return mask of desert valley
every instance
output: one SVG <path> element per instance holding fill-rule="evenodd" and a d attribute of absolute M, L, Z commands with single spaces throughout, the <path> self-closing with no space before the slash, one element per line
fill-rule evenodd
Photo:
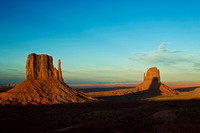
<path fill-rule="evenodd" d="M 200 0 L 0 0 L 0 133 L 200 133 L 200 11 Z"/>
<path fill-rule="evenodd" d="M 150 68 L 144 75 L 144 79 L 143 82 L 122 83 L 98 84 L 75 84 L 67 85 L 62 79 L 61 61 L 58 62 L 58 70 L 53 66 L 52 62 L 53 58 L 51 56 L 45 55 L 29 54 L 26 63 L 26 80 L 19 84 L 10 84 L 1 86 L 0 100 L 1 106 L 1 118 L 0 123 L 1 127 L 0 132 L 70 132 L 91 133 L 95 132 L 99 133 L 110 132 L 116 133 L 135 132 L 198 132 L 200 128 L 199 129 L 200 118 L 195 116 L 200 116 L 199 106 L 200 96 L 200 81 L 172 82 L 161 83 L 160 71 L 155 67 Z"/>

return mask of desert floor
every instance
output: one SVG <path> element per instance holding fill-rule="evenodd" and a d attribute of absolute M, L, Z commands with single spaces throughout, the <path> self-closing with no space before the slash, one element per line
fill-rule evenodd
<path fill-rule="evenodd" d="M 167 100 L 185 100 L 196 99 L 200 99 L 200 81 L 180 81 L 178 82 L 163 82 L 171 88 L 179 91 L 180 93 L 177 95 L 168 96 L 160 95 L 151 95 L 140 92 L 141 93 L 136 93 L 136 87 L 140 82 L 131 83 L 127 83 L 103 84 L 97 84 L 92 86 L 91 84 L 82 84 L 82 86 L 78 85 L 72 85 L 73 88 L 83 92 L 87 95 L 92 97 L 96 97 L 102 99 L 106 101 L 110 100 L 113 101 L 113 99 L 118 100 L 138 100 L 136 99 L 143 100 L 152 100 L 156 101 Z"/>
<path fill-rule="evenodd" d="M 70 132 L 83 133 L 109 133 L 116 132 L 114 133 L 135 132 L 177 132 L 183 133 L 200 132 L 200 82 L 166 82 L 166 84 L 172 88 L 180 91 L 181 93 L 176 96 L 158 96 L 148 95 L 141 93 L 134 93 L 137 84 L 107 84 L 85 85 L 71 85 L 73 88 L 84 92 L 88 95 L 102 99 L 102 101 L 98 103 L 71 104 L 49 105 L 39 105 L 35 106 L 31 105 L 21 106 L 1 106 L 0 113 L 0 132 L 65 132 L 72 133 Z M 0 91 L 2 92 L 11 88 L 0 87 Z"/>

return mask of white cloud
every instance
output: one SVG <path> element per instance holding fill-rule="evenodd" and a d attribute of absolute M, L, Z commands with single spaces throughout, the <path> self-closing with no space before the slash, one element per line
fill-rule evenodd
<path fill-rule="evenodd" d="M 160 64 L 167 66 L 166 65 L 173 67 L 182 67 L 186 65 L 184 64 L 190 64 L 192 67 L 192 64 L 195 65 L 194 63 L 197 62 L 198 57 L 200 57 L 200 55 L 190 54 L 177 54 L 180 52 L 185 52 L 182 50 L 172 50 L 167 48 L 168 45 L 172 43 L 168 42 L 162 42 L 158 47 L 158 49 L 153 51 L 147 52 L 140 52 L 134 53 L 135 55 L 136 56 L 132 58 L 130 57 L 129 56 L 128 60 L 133 61 L 139 61 L 145 63 L 149 63 L 157 65 Z M 198 65 L 197 63 L 196 65 Z"/>
<path fill-rule="evenodd" d="M 167 47 L 167 45 L 171 44 L 171 42 L 163 42 L 159 45 L 158 50 L 154 51 L 156 53 L 172 53 L 185 52 L 182 50 L 169 50 Z"/>
<path fill-rule="evenodd" d="M 169 50 L 166 46 L 172 43 L 170 42 L 162 42 L 160 46 L 159 46 L 157 51 L 154 51 L 159 53 L 162 52 L 168 52 Z"/>
<path fill-rule="evenodd" d="M 185 67 L 185 65 L 171 65 L 169 66 L 176 67 Z"/>

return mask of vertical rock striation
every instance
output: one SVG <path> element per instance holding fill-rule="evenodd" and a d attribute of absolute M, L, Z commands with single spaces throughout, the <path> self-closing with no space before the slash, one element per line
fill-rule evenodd
<path fill-rule="evenodd" d="M 174 95 L 178 94 L 178 91 L 174 90 L 167 86 L 162 83 L 161 84 L 160 77 L 160 71 L 156 68 L 158 67 L 153 67 L 149 69 L 146 74 L 144 72 L 144 81 L 136 87 L 137 91 L 147 91 L 152 94 L 156 94 L 169 95 Z"/>
<path fill-rule="evenodd" d="M 98 101 L 98 100 L 94 98 L 88 97 L 84 94 L 75 90 L 74 90 L 64 83 L 62 75 L 61 66 L 61 62 L 62 61 L 58 60 L 58 71 L 53 65 L 53 59 L 51 56 L 40 54 L 42 55 L 38 55 L 33 53 L 29 55 L 28 56 L 26 63 L 26 80 L 21 83 L 12 89 L 7 91 L 7 92 L 0 93 L 0 103 L 3 104 L 50 104 L 71 103 L 76 103 L 87 102 Z"/>
<path fill-rule="evenodd" d="M 59 79 L 62 83 L 63 81 L 63 80 L 61 68 L 61 60 L 59 58 L 58 63 L 58 81 Z"/>
<path fill-rule="evenodd" d="M 47 80 L 51 79 L 60 80 L 62 83 L 63 81 L 61 67 L 61 62 L 59 59 L 58 64 L 58 71 L 53 65 L 53 58 L 51 56 L 40 54 L 42 55 L 37 55 L 33 53 L 29 55 L 28 56 L 26 63 L 26 79 L 35 80 Z"/>
<path fill-rule="evenodd" d="M 160 74 L 159 70 L 155 67 L 150 68 L 147 72 L 145 76 L 145 72 L 144 75 L 144 81 L 146 81 L 150 82 L 154 79 L 157 78 L 159 84 L 160 82 Z"/>

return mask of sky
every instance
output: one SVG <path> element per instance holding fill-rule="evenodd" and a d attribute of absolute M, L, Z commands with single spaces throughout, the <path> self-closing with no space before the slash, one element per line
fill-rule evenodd
<path fill-rule="evenodd" d="M 200 81 L 200 0 L 97 0 L 17 0 L 0 0 L 0 84 L 25 81 L 25 75 L 26 59 L 29 53 L 43 54 L 47 54 L 53 57 L 55 67 L 57 67 L 58 59 L 61 59 L 61 65 L 65 82 L 70 84 L 89 83 L 135 82 L 143 80 L 143 74 L 151 67 L 157 66 L 160 71 L 161 81 Z"/>

